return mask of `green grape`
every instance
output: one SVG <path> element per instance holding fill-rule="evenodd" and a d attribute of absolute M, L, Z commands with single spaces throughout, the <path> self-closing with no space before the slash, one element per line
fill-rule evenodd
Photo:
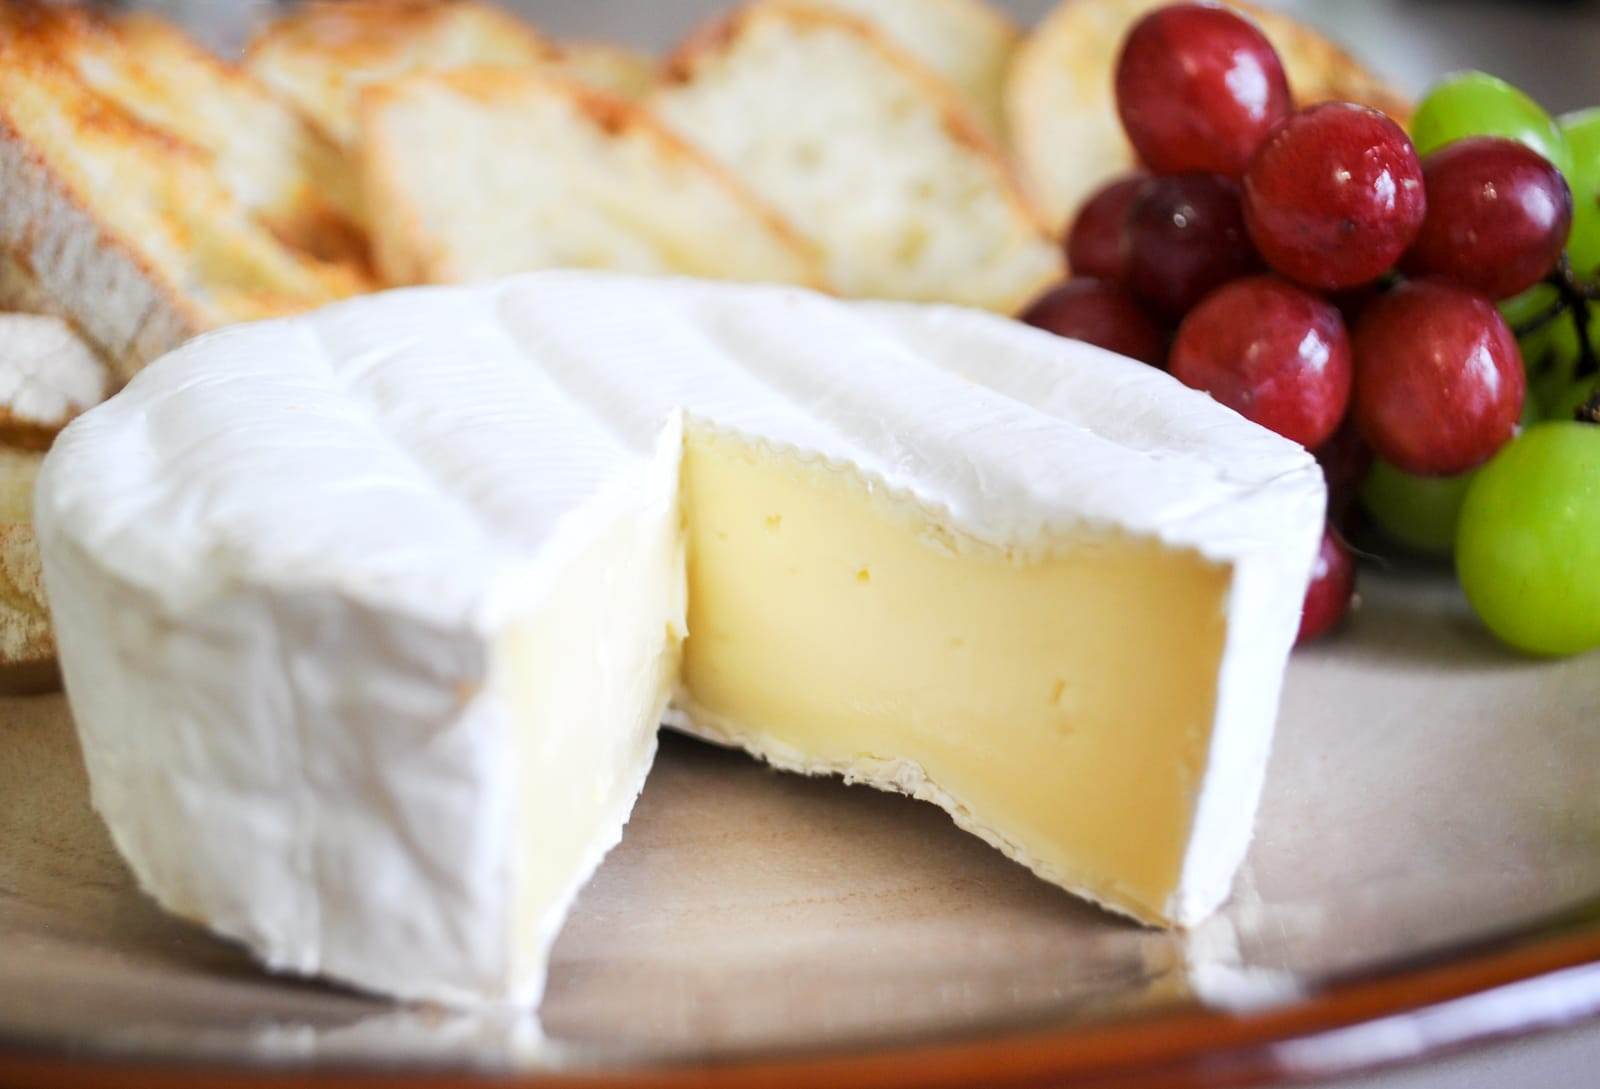
<path fill-rule="evenodd" d="M 1571 177 L 1571 156 L 1561 130 L 1547 112 L 1529 96 L 1502 80 L 1482 72 L 1466 71 L 1449 75 L 1431 89 L 1418 108 L 1410 125 L 1413 141 L 1420 156 L 1468 136 L 1499 136 L 1521 141 L 1546 158 L 1565 175 Z"/>
<path fill-rule="evenodd" d="M 1498 306 L 1507 323 L 1514 329 L 1529 323 L 1549 312 L 1560 298 L 1556 288 L 1550 284 L 1540 283 L 1519 294 L 1500 302 Z"/>
<path fill-rule="evenodd" d="M 1462 507 L 1457 543 L 1457 571 L 1468 598 L 1487 627 L 1509 645 L 1532 654 L 1553 656 L 1577 654 L 1600 647 L 1600 425 L 1572 422 L 1546 422 L 1526 431 L 1479 471 Z"/>
<path fill-rule="evenodd" d="M 1424 477 L 1403 472 L 1380 459 L 1374 465 L 1361 493 L 1362 505 L 1377 527 L 1390 538 L 1412 551 L 1439 557 L 1449 557 L 1454 547 L 1461 506 L 1476 472 L 1446 477 Z"/>
<path fill-rule="evenodd" d="M 1600 106 L 1562 116 L 1559 123 L 1570 151 L 1572 168 L 1565 173 L 1574 197 L 1574 221 L 1569 243 L 1569 255 L 1574 268 L 1582 278 L 1590 280 L 1600 278 Z"/>
<path fill-rule="evenodd" d="M 1591 375 L 1582 379 L 1570 380 L 1563 389 L 1553 392 L 1542 401 L 1545 417 L 1551 420 L 1573 420 L 1579 409 L 1588 403 L 1600 390 L 1600 376 Z"/>
<path fill-rule="evenodd" d="M 1560 297 L 1554 286 L 1547 284 L 1539 284 L 1518 295 L 1502 301 L 1498 305 L 1502 315 L 1513 330 L 1528 326 L 1551 311 Z M 1519 337 L 1519 345 L 1528 375 L 1532 379 L 1544 372 L 1558 354 L 1554 341 L 1557 335 L 1554 326 L 1570 322 L 1564 317 L 1559 317 Z M 1576 342 L 1574 333 L 1573 346 L 1575 350 Z"/>
<path fill-rule="evenodd" d="M 1362 505 L 1377 527 L 1397 543 L 1417 553 L 1443 558 L 1448 558 L 1454 549 L 1461 506 L 1477 470 L 1453 476 L 1429 477 L 1406 473 L 1377 458 L 1361 492 Z M 1541 421 L 1542 415 L 1538 404 L 1530 397 L 1525 402 L 1520 426 L 1525 430 Z"/>
<path fill-rule="evenodd" d="M 1554 406 L 1566 403 L 1567 393 L 1575 380 L 1580 354 L 1576 322 L 1569 313 L 1518 339 L 1529 379 L 1530 396 L 1549 414 L 1554 411 Z M 1596 355 L 1600 357 L 1600 305 L 1589 304 L 1589 338 Z M 1527 311 L 1536 314 L 1540 312 L 1530 306 Z M 1518 303 L 1523 295 L 1507 302 Z"/>

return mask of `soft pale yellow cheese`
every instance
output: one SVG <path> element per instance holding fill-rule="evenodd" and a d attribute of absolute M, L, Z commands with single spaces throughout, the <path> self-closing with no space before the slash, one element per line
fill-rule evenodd
<path fill-rule="evenodd" d="M 681 700 L 698 726 L 802 771 L 836 771 L 945 802 L 960 821 L 1048 877 L 1149 922 L 1163 922 L 1179 879 L 1214 718 L 1231 570 L 1185 551 L 1116 535 L 1076 534 L 1035 557 L 1013 555 L 949 532 L 912 503 L 884 494 L 848 468 L 809 463 L 706 431 L 694 431 L 686 444 L 682 491 L 689 532 L 689 626 Z M 906 781 L 901 761 L 922 772 Z"/>

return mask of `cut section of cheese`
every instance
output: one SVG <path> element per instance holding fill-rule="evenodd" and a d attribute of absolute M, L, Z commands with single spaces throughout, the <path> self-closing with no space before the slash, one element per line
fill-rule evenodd
<path fill-rule="evenodd" d="M 836 773 L 936 801 L 968 827 L 1054 881 L 1150 922 L 1171 921 L 1170 892 L 1178 886 L 1213 718 L 1225 645 L 1228 566 L 1111 532 L 1062 535 L 1036 558 L 965 538 L 931 513 L 876 497 L 864 477 L 768 455 L 733 437 L 690 437 L 684 469 L 686 517 L 691 530 L 689 639 L 682 696 L 683 724 L 797 771 Z"/>
<path fill-rule="evenodd" d="M 296 319 L 216 333 L 173 354 L 63 432 L 41 476 L 38 521 L 64 671 L 99 809 L 141 881 L 164 905 L 245 941 L 271 965 L 417 999 L 535 1001 L 562 912 L 620 829 L 649 761 L 657 718 L 804 773 L 831 773 L 925 799 L 1045 878 L 1150 924 L 1192 924 L 1222 902 L 1250 838 L 1286 658 L 1322 525 L 1326 489 L 1309 455 L 1149 367 L 975 311 L 899 304 L 846 304 L 800 290 L 560 272 L 477 287 L 393 292 Z"/>

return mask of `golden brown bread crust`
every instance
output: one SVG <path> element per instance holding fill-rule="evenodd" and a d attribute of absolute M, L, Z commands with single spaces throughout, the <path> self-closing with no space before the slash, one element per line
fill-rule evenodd
<path fill-rule="evenodd" d="M 10 124 L 0 102 L 0 191 L 7 195 L 0 203 L 0 245 L 16 270 L 20 296 L 35 308 L 70 318 L 103 353 L 124 381 L 147 363 L 210 325 L 206 316 L 133 245 L 104 226 L 89 209 L 86 201 L 63 180 Z"/>
<path fill-rule="evenodd" d="M 249 73 L 204 49 L 174 25 L 150 13 L 102 13 L 78 7 L 44 7 L 32 0 L 0 0 L 0 25 L 26 53 L 54 58 L 92 91 L 159 134 L 180 140 L 205 159 L 250 212 L 286 244 L 330 261 L 362 262 L 365 258 L 353 173 L 342 152 L 293 108 L 280 101 Z"/>
<path fill-rule="evenodd" d="M 353 266 L 323 263 L 282 245 L 218 177 L 214 155 L 85 82 L 78 67 L 88 61 L 118 63 L 99 38 L 110 24 L 84 12 L 47 10 L 26 0 L 0 2 L 0 193 L 0 254 L 6 255 L 11 290 L 32 296 L 33 307 L 67 317 L 124 377 L 199 331 L 234 321 L 292 312 L 367 289 L 369 281 Z"/>
<path fill-rule="evenodd" d="M 31 523 L 31 496 L 42 455 L 0 447 L 0 695 L 31 694 L 56 687 L 55 651 L 35 537 Z"/>
<path fill-rule="evenodd" d="M 358 145 L 362 93 L 367 87 L 416 72 L 488 64 L 540 67 L 559 63 L 559 50 L 527 23 L 483 0 L 307 0 L 261 29 L 245 50 L 245 65 L 314 120 L 323 132 L 348 150 Z"/>
<path fill-rule="evenodd" d="M 475 18 L 492 20 L 497 31 L 516 36 L 533 51 L 559 55 L 556 47 L 542 38 L 532 26 L 491 4 L 475 0 L 306 0 L 262 29 L 247 47 L 246 57 L 289 42 L 332 55 L 354 65 L 384 59 L 463 11 L 470 10 Z"/>
<path fill-rule="evenodd" d="M 625 47 L 600 41 L 582 40 L 564 40 L 556 45 L 555 70 L 596 89 L 630 101 L 641 101 L 650 93 L 659 78 L 660 64 L 653 56 Z"/>
<path fill-rule="evenodd" d="M 59 687 L 59 674 L 33 529 L 27 524 L 0 525 L 0 695 L 29 695 L 51 691 Z"/>

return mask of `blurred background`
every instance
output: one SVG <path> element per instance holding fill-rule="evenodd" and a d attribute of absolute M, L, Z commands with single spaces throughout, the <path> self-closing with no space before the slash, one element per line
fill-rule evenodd
<path fill-rule="evenodd" d="M 1403 88 L 1417 94 L 1438 75 L 1462 66 L 1489 70 L 1528 91 L 1554 113 L 1600 103 L 1600 2 L 1540 0 L 1259 0 L 1286 9 L 1327 30 Z M 500 0 L 504 5 L 523 12 L 557 37 L 605 37 L 659 50 L 677 41 L 702 19 L 728 8 L 728 0 Z M 253 21 L 276 6 L 274 0 L 156 0 L 138 6 L 160 7 L 181 17 L 221 48 L 236 47 Z M 1024 23 L 1032 23 L 1053 6 L 1054 0 L 996 0 Z"/>
<path fill-rule="evenodd" d="M 1325 30 L 1402 89 L 1418 96 L 1438 75 L 1468 66 L 1490 71 L 1525 89 L 1554 113 L 1600 104 L 1600 0 L 1498 0 L 1258 0 L 1287 10 Z M 1589 1027 L 1506 1044 L 1419 1067 L 1343 1081 L 1327 1089 L 1569 1089 L 1600 1085 L 1600 1027 Z M 726 9 L 732 0 L 498 0 L 525 15 L 555 38 L 605 38 L 655 50 L 667 49 L 705 19 Z M 163 9 L 223 52 L 238 48 L 253 25 L 279 6 L 277 0 L 127 0 L 128 6 Z M 1057 0 L 994 0 L 1027 26 L 1043 15 Z M 1376 1056 L 1400 1056 L 1433 1040 L 1378 1040 Z"/>

